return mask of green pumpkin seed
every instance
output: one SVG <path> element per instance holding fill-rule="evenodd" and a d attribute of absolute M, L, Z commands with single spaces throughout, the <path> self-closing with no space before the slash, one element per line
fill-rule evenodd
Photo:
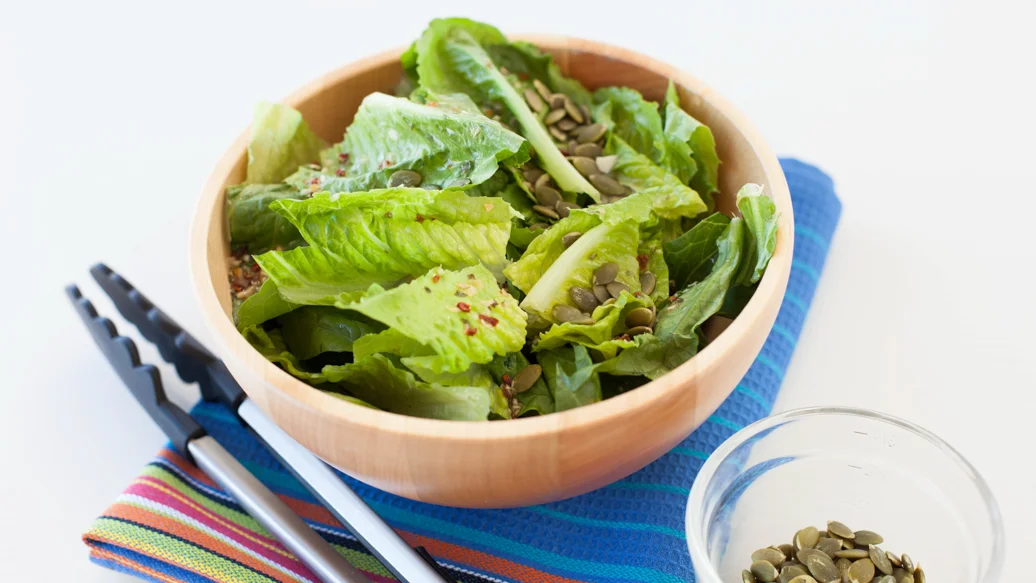
<path fill-rule="evenodd" d="M 602 306 L 607 306 L 615 303 L 616 299 L 612 297 L 609 297 L 606 301 L 602 303 Z"/>
<path fill-rule="evenodd" d="M 532 89 L 527 89 L 522 93 L 525 99 L 534 112 L 539 112 L 546 108 L 546 104 L 542 96 Z"/>
<path fill-rule="evenodd" d="M 578 308 L 584 312 L 591 313 L 597 308 L 600 302 L 596 298 L 591 290 L 573 285 L 569 290 L 569 297 Z"/>
<path fill-rule="evenodd" d="M 813 548 L 819 540 L 819 531 L 814 527 L 807 527 L 800 530 L 793 536 L 793 543 L 796 549 L 800 550 Z"/>
<path fill-rule="evenodd" d="M 530 364 L 517 373 L 512 380 L 511 387 L 515 393 L 522 393 L 530 389 L 539 379 L 542 373 L 542 368 L 536 364 Z"/>
<path fill-rule="evenodd" d="M 915 582 L 918 583 L 925 583 L 926 579 L 924 571 L 918 565 L 913 575 Z"/>
<path fill-rule="evenodd" d="M 561 217 L 557 213 L 554 209 L 541 205 L 534 205 L 532 208 L 533 211 L 543 216 L 557 220 Z"/>
<path fill-rule="evenodd" d="M 546 85 L 537 79 L 533 79 L 533 85 L 537 93 L 545 100 L 550 100 L 553 94 Z"/>
<path fill-rule="evenodd" d="M 549 98 L 548 101 L 552 109 L 563 109 L 565 101 L 566 96 L 561 93 L 552 93 Z"/>
<path fill-rule="evenodd" d="M 752 573 L 748 570 L 742 570 L 742 583 L 757 583 L 756 579 Z"/>
<path fill-rule="evenodd" d="M 833 534 L 831 534 L 831 538 L 834 538 L 841 541 L 843 549 L 855 549 L 855 544 L 852 540 L 843 538 Z"/>
<path fill-rule="evenodd" d="M 554 126 L 550 126 L 548 129 L 549 133 L 559 142 L 563 142 L 567 139 L 567 134 Z"/>
<path fill-rule="evenodd" d="M 588 177 L 591 184 L 599 190 L 602 194 L 615 196 L 624 194 L 625 192 L 621 184 L 620 184 L 613 178 L 606 174 L 595 174 Z"/>
<path fill-rule="evenodd" d="M 422 181 L 422 176 L 417 172 L 410 170 L 399 170 L 394 172 L 388 177 L 387 186 L 391 188 L 400 187 L 416 187 L 420 185 Z"/>
<path fill-rule="evenodd" d="M 627 285 L 621 282 L 613 281 L 605 286 L 609 294 L 614 298 L 619 298 L 623 291 L 630 291 Z"/>
<path fill-rule="evenodd" d="M 590 123 L 592 120 L 592 115 L 590 110 L 588 106 L 584 104 L 578 105 L 584 117 L 584 123 Z"/>
<path fill-rule="evenodd" d="M 839 570 L 842 578 L 842 583 L 848 583 L 848 570 L 852 563 L 849 559 L 843 558 L 839 558 L 836 562 L 836 566 Z"/>
<path fill-rule="evenodd" d="M 566 132 L 570 132 L 579 126 L 576 122 L 570 119 L 563 119 L 555 124 L 558 129 Z"/>
<path fill-rule="evenodd" d="M 835 553 L 841 550 L 842 547 L 840 539 L 826 538 L 820 538 L 815 548 L 823 552 L 831 558 L 835 558 Z"/>
<path fill-rule="evenodd" d="M 835 552 L 835 557 L 841 558 L 845 558 L 853 560 L 865 558 L 869 558 L 869 551 L 862 549 L 847 549 Z"/>
<path fill-rule="evenodd" d="M 595 142 L 604 136 L 607 131 L 607 126 L 600 123 L 595 123 L 581 129 L 577 135 L 576 138 L 579 143 L 586 143 Z"/>
<path fill-rule="evenodd" d="M 594 273 L 593 278 L 593 284 L 605 286 L 608 284 L 613 282 L 618 273 L 619 265 L 613 262 L 603 263 Z"/>
<path fill-rule="evenodd" d="M 816 553 L 823 554 L 822 552 L 816 549 L 810 548 L 800 549 L 796 551 L 795 556 L 799 563 L 806 565 L 809 556 Z"/>
<path fill-rule="evenodd" d="M 897 583 L 909 574 L 905 569 L 896 566 L 893 570 L 892 576 L 896 579 Z"/>
<path fill-rule="evenodd" d="M 786 559 L 786 556 L 778 550 L 771 547 L 760 549 L 752 553 L 751 558 L 753 562 L 756 561 L 763 560 L 768 562 L 775 566 L 782 565 Z M 629 324 L 629 316 L 627 316 L 626 321 L 628 327 L 630 327 L 643 324 Z"/>
<path fill-rule="evenodd" d="M 814 578 L 821 583 L 830 583 L 840 580 L 840 573 L 831 558 L 819 551 L 814 553 L 810 553 L 806 558 L 807 562 L 804 563 Z"/>
<path fill-rule="evenodd" d="M 553 109 L 546 115 L 544 119 L 544 123 L 549 126 L 557 123 L 566 116 L 566 112 L 562 109 Z"/>
<path fill-rule="evenodd" d="M 568 154 L 575 155 L 575 151 L 578 145 L 577 141 L 571 139 L 568 143 L 566 153 Z"/>
<path fill-rule="evenodd" d="M 655 289 L 657 279 L 654 273 L 647 271 L 643 271 L 639 277 L 641 288 L 641 290 L 644 294 L 651 295 Z"/>
<path fill-rule="evenodd" d="M 559 323 L 592 324 L 594 320 L 587 314 L 582 312 L 578 309 L 574 307 L 562 304 L 558 304 L 552 308 L 552 315 Z"/>
<path fill-rule="evenodd" d="M 779 550 L 787 557 L 791 560 L 794 560 L 794 556 L 795 550 L 793 546 L 794 545 L 786 544 L 773 545 L 775 546 L 772 548 L 776 548 Z M 649 273 L 648 271 L 644 273 Z"/>
<path fill-rule="evenodd" d="M 551 186 L 551 178 L 549 174 L 544 173 L 534 181 L 534 189 L 543 186 Z"/>
<path fill-rule="evenodd" d="M 577 231 L 573 231 L 565 234 L 562 238 L 563 247 L 567 248 L 579 238 L 583 233 Z"/>
<path fill-rule="evenodd" d="M 574 103 L 571 99 L 566 97 L 564 104 L 564 108 L 570 117 L 578 124 L 583 124 L 586 120 L 578 105 Z"/>
<path fill-rule="evenodd" d="M 581 208 L 578 204 L 570 202 L 564 201 L 560 201 L 554 206 L 555 210 L 561 218 L 567 218 L 569 215 L 571 210 Z"/>
<path fill-rule="evenodd" d="M 891 564 L 895 567 L 901 567 L 902 563 L 899 557 L 888 550 L 886 553 L 889 560 Z"/>
<path fill-rule="evenodd" d="M 530 224 L 529 230 L 531 231 L 544 230 L 551 226 L 545 223 L 535 223 L 531 225 Z"/>
<path fill-rule="evenodd" d="M 776 568 L 770 563 L 764 560 L 760 560 L 752 563 L 749 570 L 756 579 L 764 583 L 771 583 L 776 580 L 779 574 Z"/>
<path fill-rule="evenodd" d="M 531 183 L 535 183 L 539 178 L 545 174 L 541 169 L 537 168 L 529 168 L 522 171 L 523 178 L 527 181 Z"/>
<path fill-rule="evenodd" d="M 890 575 L 885 575 L 875 580 L 875 583 L 897 583 L 894 577 Z"/>
<path fill-rule="evenodd" d="M 854 539 L 855 533 L 844 524 L 836 521 L 829 521 L 827 524 L 827 528 L 828 532 L 842 539 Z"/>
<path fill-rule="evenodd" d="M 808 575 L 808 572 L 806 568 L 798 564 L 783 566 L 780 570 L 778 580 L 782 583 L 791 583 L 789 582 L 799 576 Z"/>
<path fill-rule="evenodd" d="M 902 579 L 898 580 L 898 583 L 915 583 L 915 576 L 912 574 L 907 573 Z"/>
<path fill-rule="evenodd" d="M 915 570 L 915 565 L 911 557 L 904 552 L 901 556 L 901 562 L 904 569 L 909 573 L 913 573 Z"/>
<path fill-rule="evenodd" d="M 598 156 L 595 160 L 597 166 L 602 173 L 609 174 L 614 167 L 617 161 L 617 155 L 609 155 L 607 156 Z"/>
<path fill-rule="evenodd" d="M 792 579 L 789 583 L 818 583 L 814 578 L 808 575 L 801 575 Z"/>
<path fill-rule="evenodd" d="M 854 533 L 855 535 L 853 539 L 854 543 L 862 546 L 871 545 L 878 545 L 883 543 L 884 541 L 882 536 L 872 531 L 866 530 L 859 530 Z"/>
<path fill-rule="evenodd" d="M 654 320 L 654 315 L 650 309 L 642 307 L 630 311 L 626 316 L 624 322 L 629 329 L 638 326 L 643 326 L 650 327 Z M 757 550 L 752 556 L 753 560 L 767 560 L 775 565 L 779 565 L 786 560 L 786 556 L 779 550 L 771 548 Z"/>
<path fill-rule="evenodd" d="M 593 159 L 586 157 L 577 156 L 569 158 L 572 164 L 581 175 L 588 177 L 596 174 L 600 174 L 601 172 Z"/>
<path fill-rule="evenodd" d="M 870 583 L 873 579 L 875 572 L 874 565 L 869 558 L 856 560 L 850 567 L 848 573 L 850 583 Z"/>
<path fill-rule="evenodd" d="M 609 299 L 613 299 L 607 291 L 606 285 L 594 285 L 593 290 L 595 297 L 603 304 L 609 300 Z"/>
<path fill-rule="evenodd" d="M 875 545 L 869 545 L 868 549 L 869 553 L 869 558 L 877 569 L 886 575 L 892 575 L 893 567 L 886 554 L 883 550 Z"/>
<path fill-rule="evenodd" d="M 545 184 L 540 186 L 535 187 L 534 192 L 537 202 L 541 205 L 550 208 L 552 208 L 563 200 L 559 192 L 553 188 Z"/>
<path fill-rule="evenodd" d="M 601 147 L 595 143 L 588 143 L 586 144 L 581 144 L 575 147 L 573 154 L 577 156 L 587 157 L 593 159 L 602 155 L 603 151 Z"/>

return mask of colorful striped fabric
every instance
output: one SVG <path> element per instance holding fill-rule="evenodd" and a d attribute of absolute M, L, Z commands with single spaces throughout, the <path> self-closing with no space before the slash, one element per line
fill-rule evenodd
<path fill-rule="evenodd" d="M 406 500 L 342 476 L 358 493 L 412 545 L 423 545 L 463 583 L 677 582 L 694 580 L 684 534 L 684 510 L 692 481 L 707 455 L 735 431 L 769 413 L 804 322 L 841 209 L 830 179 L 816 168 L 794 160 L 782 160 L 796 210 L 796 245 L 789 287 L 774 328 L 757 359 L 735 391 L 703 426 L 665 456 L 637 473 L 592 493 L 556 503 L 509 510 L 469 510 L 440 507 Z M 316 582 L 316 578 L 197 468 L 166 447 L 84 535 L 94 562 L 154 582 Z M 200 403 L 191 411 L 197 420 L 252 472 L 374 582 L 394 579 L 220 404 Z"/>

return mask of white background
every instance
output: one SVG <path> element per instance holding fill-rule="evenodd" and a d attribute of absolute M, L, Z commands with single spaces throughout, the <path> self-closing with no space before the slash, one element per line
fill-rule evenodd
<path fill-rule="evenodd" d="M 815 404 L 848 404 L 880 409 L 920 423 L 954 444 L 989 480 L 1004 512 L 1009 549 L 1004 581 L 1022 580 L 1025 554 L 1036 544 L 1036 480 L 1027 426 L 1036 421 L 1036 294 L 1033 290 L 1036 249 L 1034 42 L 1032 3 L 966 8 L 912 1 L 812 2 L 598 2 L 579 7 L 558 1 L 375 3 L 335 2 L 4 2 L 0 4 L 0 229 L 8 244 L 0 265 L 0 376 L 0 579 L 12 581 L 122 581 L 127 579 L 90 564 L 79 536 L 165 441 L 99 356 L 61 293 L 66 282 L 78 281 L 95 300 L 102 297 L 85 272 L 97 260 L 108 261 L 202 340 L 208 339 L 189 284 L 186 247 L 189 221 L 200 188 L 224 149 L 248 123 L 254 101 L 281 98 L 316 76 L 357 58 L 410 42 L 431 17 L 457 14 L 490 21 L 510 32 L 562 33 L 612 42 L 669 61 L 711 84 L 751 117 L 776 151 L 819 164 L 833 175 L 846 207 L 821 284 L 778 403 L 779 409 Z M 187 403 L 192 397 L 165 368 L 167 384 Z"/>

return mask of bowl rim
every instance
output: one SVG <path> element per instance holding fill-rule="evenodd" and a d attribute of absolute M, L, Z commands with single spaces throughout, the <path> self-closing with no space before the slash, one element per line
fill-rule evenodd
<path fill-rule="evenodd" d="M 209 275 L 208 240 L 216 206 L 224 200 L 223 180 L 244 157 L 251 127 L 246 128 L 226 150 L 206 182 L 195 208 L 190 235 L 190 269 L 195 293 L 207 324 L 224 352 L 303 407 L 317 411 L 358 428 L 434 440 L 465 441 L 500 441 L 555 434 L 564 429 L 597 425 L 608 420 L 618 421 L 631 410 L 645 409 L 692 378 L 722 365 L 724 358 L 764 315 L 766 298 L 776 294 L 783 295 L 790 274 L 794 241 L 794 217 L 789 189 L 779 161 L 753 124 L 732 104 L 695 77 L 671 65 L 642 54 L 605 43 L 560 35 L 522 35 L 508 35 L 514 40 L 530 41 L 550 52 L 563 52 L 572 48 L 620 60 L 667 77 L 719 112 L 738 131 L 760 162 L 764 174 L 770 182 L 768 190 L 781 214 L 775 251 L 753 297 L 722 334 L 692 358 L 664 376 L 630 391 L 593 404 L 555 413 L 493 423 L 418 418 L 363 407 L 336 398 L 301 381 L 265 359 L 242 336 L 225 313 Z M 397 47 L 342 66 L 312 81 L 282 100 L 293 108 L 324 89 L 362 72 L 377 69 L 397 60 L 407 47 Z"/>
<path fill-rule="evenodd" d="M 688 547 L 696 572 L 705 571 L 704 578 L 699 574 L 699 581 L 723 581 L 709 556 L 704 539 L 698 525 L 702 524 L 705 492 L 711 477 L 715 475 L 721 463 L 737 448 L 763 432 L 795 419 L 822 416 L 847 416 L 875 420 L 899 427 L 924 439 L 935 446 L 961 469 L 978 491 L 987 511 L 992 526 L 993 542 L 989 567 L 979 578 L 980 583 L 995 583 L 999 579 L 1003 564 L 1005 551 L 1003 518 L 996 500 L 989 485 L 975 467 L 951 445 L 932 432 L 912 422 L 883 412 L 850 406 L 814 406 L 794 409 L 765 417 L 743 428 L 727 439 L 709 455 L 696 476 L 691 488 L 685 513 L 685 528 Z"/>

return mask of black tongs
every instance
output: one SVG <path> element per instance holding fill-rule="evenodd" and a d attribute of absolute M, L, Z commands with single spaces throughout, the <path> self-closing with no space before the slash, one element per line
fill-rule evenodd
<path fill-rule="evenodd" d="M 422 547 L 412 548 L 328 467 L 279 428 L 247 397 L 222 362 L 118 274 L 100 263 L 89 271 L 125 319 L 137 327 L 144 338 L 157 346 L 163 359 L 174 365 L 182 381 L 199 385 L 203 400 L 220 402 L 230 409 L 333 515 L 400 580 L 409 583 L 441 582 L 454 580 Z M 308 526 L 205 431 L 188 413 L 167 399 L 157 367 L 141 363 L 134 341 L 118 334 L 113 322 L 99 313 L 74 284 L 65 289 L 99 348 L 132 393 L 181 454 L 204 471 L 315 573 L 322 581 L 348 583 L 369 581 Z"/>

